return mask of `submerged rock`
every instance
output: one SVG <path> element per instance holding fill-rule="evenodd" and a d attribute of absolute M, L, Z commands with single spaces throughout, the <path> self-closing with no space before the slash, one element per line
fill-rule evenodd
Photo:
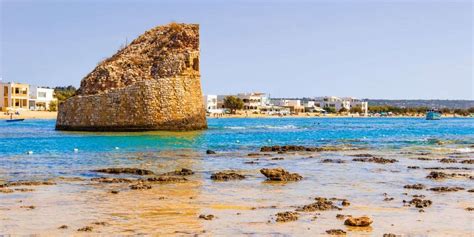
<path fill-rule="evenodd" d="M 428 207 L 432 205 L 432 201 L 430 200 L 424 200 L 420 198 L 414 198 L 407 203 L 411 206 L 415 206 L 417 208 L 424 208 Z M 406 202 L 405 199 L 404 202 Z"/>
<path fill-rule="evenodd" d="M 418 166 L 409 166 L 406 168 L 411 169 L 420 169 L 420 167 Z"/>
<path fill-rule="evenodd" d="M 337 219 L 342 219 L 350 217 L 352 217 L 352 215 L 348 215 L 338 214 L 336 216 Z"/>
<path fill-rule="evenodd" d="M 216 154 L 216 152 L 212 150 L 208 150 L 207 149 L 206 154 Z"/>
<path fill-rule="evenodd" d="M 340 163 L 338 164 L 342 163 L 346 163 L 347 162 L 341 159 L 325 159 L 321 161 L 323 162 L 321 163 Z"/>
<path fill-rule="evenodd" d="M 61 225 L 61 226 L 57 228 L 59 229 L 68 229 L 68 226 L 66 225 Z"/>
<path fill-rule="evenodd" d="M 259 171 L 263 174 L 263 175 L 267 177 L 267 180 L 276 181 L 298 181 L 302 179 L 303 177 L 300 175 L 296 173 L 290 173 L 282 168 L 278 168 L 270 169 L 264 168 Z"/>
<path fill-rule="evenodd" d="M 286 211 L 288 212 L 281 212 L 276 214 L 276 222 L 287 222 L 299 220 L 298 219 L 299 214 L 296 212 Z"/>
<path fill-rule="evenodd" d="M 442 172 L 432 171 L 426 178 L 430 179 L 434 179 L 436 180 L 441 179 L 445 179 L 453 176 Z"/>
<path fill-rule="evenodd" d="M 363 217 L 349 217 L 349 218 L 345 220 L 344 224 L 349 226 L 353 226 L 364 227 L 371 225 L 373 222 L 370 218 L 366 216 L 361 216 Z"/>
<path fill-rule="evenodd" d="M 246 179 L 244 178 L 246 177 L 242 175 L 234 172 L 218 172 L 213 174 L 212 174 L 210 178 L 213 180 L 220 181 L 238 180 Z"/>
<path fill-rule="evenodd" d="M 131 183 L 136 181 L 137 180 L 122 178 L 117 178 L 103 177 L 99 177 L 97 178 L 92 178 L 91 181 L 93 181 L 103 183 Z"/>
<path fill-rule="evenodd" d="M 346 231 L 345 231 L 341 229 L 329 229 L 331 230 L 326 230 L 326 233 L 330 235 L 346 235 Z"/>
<path fill-rule="evenodd" d="M 296 151 L 305 152 L 314 152 L 333 151 L 338 151 L 345 150 L 348 148 L 342 147 L 331 146 L 315 147 L 309 147 L 294 145 L 289 145 L 281 146 L 275 145 L 277 146 L 264 146 L 260 148 L 261 153 L 262 152 L 277 152 L 281 153 L 288 152 L 298 152 Z"/>
<path fill-rule="evenodd" d="M 213 215 L 206 215 L 203 214 L 199 215 L 200 220 L 201 219 L 208 220 L 212 220 L 216 217 Z"/>
<path fill-rule="evenodd" d="M 470 159 L 468 160 L 464 160 L 459 163 L 466 164 L 474 164 L 474 159 Z"/>
<path fill-rule="evenodd" d="M 77 231 L 84 232 L 89 232 L 93 231 L 93 227 L 89 226 L 87 226 L 77 229 Z"/>
<path fill-rule="evenodd" d="M 456 159 L 444 158 L 440 160 L 439 161 L 439 162 L 444 163 L 457 163 L 457 160 Z"/>
<path fill-rule="evenodd" d="M 414 184 L 412 185 L 405 185 L 404 188 L 407 189 L 415 189 L 420 190 L 425 188 L 426 187 L 422 184 Z"/>
<path fill-rule="evenodd" d="M 460 187 L 436 187 L 428 189 L 431 191 L 440 192 L 456 192 L 462 190 L 464 190 L 464 188 Z"/>
<path fill-rule="evenodd" d="M 31 186 L 50 185 L 56 185 L 56 183 L 51 181 L 31 181 L 24 180 L 20 181 L 13 181 L 0 184 L 0 188 L 10 187 L 15 186 Z"/>
<path fill-rule="evenodd" d="M 142 183 L 139 183 L 137 184 L 130 185 L 130 189 L 135 190 L 145 190 L 150 189 L 153 187 L 150 185 Z"/>
<path fill-rule="evenodd" d="M 170 182 L 178 182 L 189 181 L 185 178 L 180 176 L 173 176 L 159 175 L 161 176 L 150 177 L 146 179 L 146 181 L 151 182 L 159 182 L 163 183 Z"/>
<path fill-rule="evenodd" d="M 357 158 L 353 159 L 353 161 L 360 162 L 367 162 L 383 164 L 390 163 L 394 163 L 399 161 L 395 159 L 387 159 L 380 157 L 373 157 L 371 158 Z"/>
<path fill-rule="evenodd" d="M 331 201 L 326 198 L 321 197 L 317 197 L 316 199 L 315 197 L 316 202 L 306 205 L 302 206 L 297 208 L 296 211 L 307 212 L 321 211 L 332 210 L 342 210 L 342 209 L 334 205 L 332 201 Z"/>
<path fill-rule="evenodd" d="M 92 170 L 95 172 L 105 173 L 114 174 L 125 174 L 144 175 L 151 175 L 155 173 L 151 171 L 143 169 L 135 168 L 104 168 L 106 169 L 102 169 Z"/>
<path fill-rule="evenodd" d="M 164 174 L 162 175 L 168 176 L 172 175 L 181 176 L 186 176 L 193 175 L 194 173 L 191 169 L 183 168 L 170 172 Z"/>

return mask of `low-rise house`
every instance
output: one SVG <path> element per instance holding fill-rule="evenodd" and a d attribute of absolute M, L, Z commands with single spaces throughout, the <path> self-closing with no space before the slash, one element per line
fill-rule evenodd
<path fill-rule="evenodd" d="M 272 99 L 271 102 L 273 105 L 287 108 L 289 109 L 291 113 L 296 113 L 305 112 L 305 110 L 304 106 L 301 105 L 301 100 L 295 99 Z"/>
<path fill-rule="evenodd" d="M 240 93 L 235 96 L 239 98 L 244 102 L 244 110 L 251 110 L 256 111 L 261 109 L 261 108 L 269 105 L 269 98 L 267 94 L 258 92 L 254 92 L 250 93 Z"/>
<path fill-rule="evenodd" d="M 204 104 L 207 111 L 216 109 L 218 108 L 217 101 L 217 95 L 204 95 L 203 98 Z"/>
<path fill-rule="evenodd" d="M 0 110 L 4 111 L 15 110 L 28 110 L 29 90 L 29 84 L 16 83 L 12 82 L 4 83 L 0 82 L 0 95 L 2 95 L 2 99 L 0 101 Z"/>
<path fill-rule="evenodd" d="M 47 88 L 35 86 L 29 86 L 29 109 L 32 110 L 49 110 L 52 102 L 56 101 L 58 100 L 54 98 L 54 89 Z"/>
<path fill-rule="evenodd" d="M 328 110 L 332 110 L 336 112 L 338 112 L 342 110 L 349 112 L 354 108 L 359 107 L 362 114 L 362 115 L 367 116 L 368 112 L 368 102 L 357 99 L 352 97 L 338 98 L 340 97 L 331 96 L 328 96 L 324 97 L 319 97 L 315 98 L 314 102 L 314 106 L 317 107 Z"/>

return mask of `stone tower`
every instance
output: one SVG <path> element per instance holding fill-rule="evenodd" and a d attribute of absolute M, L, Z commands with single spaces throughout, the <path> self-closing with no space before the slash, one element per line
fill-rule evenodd
<path fill-rule="evenodd" d="M 207 128 L 201 88 L 199 66 L 199 24 L 182 24 L 173 23 L 154 28 L 146 32 L 111 57 L 99 63 L 97 67 L 81 81 L 81 85 L 75 96 L 60 104 L 56 126 L 57 130 L 96 131 L 131 131 L 154 130 L 194 130 Z"/>

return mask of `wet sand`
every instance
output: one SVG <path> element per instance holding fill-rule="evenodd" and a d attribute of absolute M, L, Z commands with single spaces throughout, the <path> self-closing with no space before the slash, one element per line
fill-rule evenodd
<path fill-rule="evenodd" d="M 380 236 L 389 233 L 406 236 L 470 236 L 474 230 L 474 212 L 465 209 L 474 206 L 473 192 L 472 165 L 462 161 L 474 159 L 474 150 L 464 147 L 410 147 L 401 149 L 371 150 L 300 151 L 283 153 L 251 151 L 226 152 L 216 151 L 216 155 L 190 150 L 178 150 L 158 152 L 117 153 L 105 158 L 117 160 L 117 167 L 131 167 L 145 169 L 161 174 L 183 168 L 193 169 L 194 174 L 186 176 L 185 182 L 150 183 L 151 189 L 132 190 L 129 183 L 101 183 L 90 180 L 95 177 L 141 179 L 155 175 L 110 174 L 93 172 L 89 169 L 67 167 L 63 177 L 30 174 L 32 180 L 49 180 L 57 184 L 51 185 L 13 186 L 0 189 L 13 189 L 13 193 L 0 193 L 0 233 L 24 235 L 31 234 L 54 235 L 102 234 L 106 235 L 117 234 L 201 235 L 282 235 L 311 236 L 326 235 L 326 230 L 339 229 L 346 231 L 348 236 Z M 346 199 L 351 205 L 343 206 L 340 201 L 332 201 L 340 210 L 334 209 L 308 212 L 296 210 L 297 220 L 282 222 L 276 222 L 276 213 L 291 211 L 315 202 L 315 197 Z M 304 178 L 300 181 L 288 182 L 269 181 L 260 173 L 260 169 L 281 167 L 290 172 L 296 172 Z M 346 218 L 336 218 L 337 214 L 370 217 L 373 222 L 369 227 L 351 227 L 343 224 Z M 215 181 L 210 178 L 213 173 L 231 170 L 241 174 L 246 178 L 230 181 Z M 430 200 L 432 204 L 422 208 L 408 204 L 414 195 L 424 195 L 423 200 Z M 392 163 L 375 163 L 370 160 L 354 160 L 365 154 L 397 161 Z M 431 179 L 426 177 L 433 171 L 459 174 L 443 179 Z M 448 192 L 435 192 L 428 189 L 441 186 L 463 188 L 463 190 Z M 404 185 L 423 184 L 423 189 L 406 189 Z M 446 163 L 439 161 L 448 157 L 456 162 Z M 14 180 L 14 176 L 5 176 L 3 182 Z M 199 215 L 213 215 L 214 218 L 200 218 Z M 31 190 L 14 190 L 19 188 L 35 189 Z M 340 160 L 334 163 L 327 160 Z"/>

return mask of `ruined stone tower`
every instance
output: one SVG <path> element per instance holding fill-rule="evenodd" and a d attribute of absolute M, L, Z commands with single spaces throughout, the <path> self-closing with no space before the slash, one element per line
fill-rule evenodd
<path fill-rule="evenodd" d="M 182 24 L 173 23 L 154 28 L 146 32 L 111 57 L 99 63 L 97 67 L 83 79 L 76 96 L 70 98 L 59 106 L 56 130 L 108 131 L 172 130 L 190 130 L 203 129 L 207 127 L 201 89 L 199 66 L 199 24 Z"/>

